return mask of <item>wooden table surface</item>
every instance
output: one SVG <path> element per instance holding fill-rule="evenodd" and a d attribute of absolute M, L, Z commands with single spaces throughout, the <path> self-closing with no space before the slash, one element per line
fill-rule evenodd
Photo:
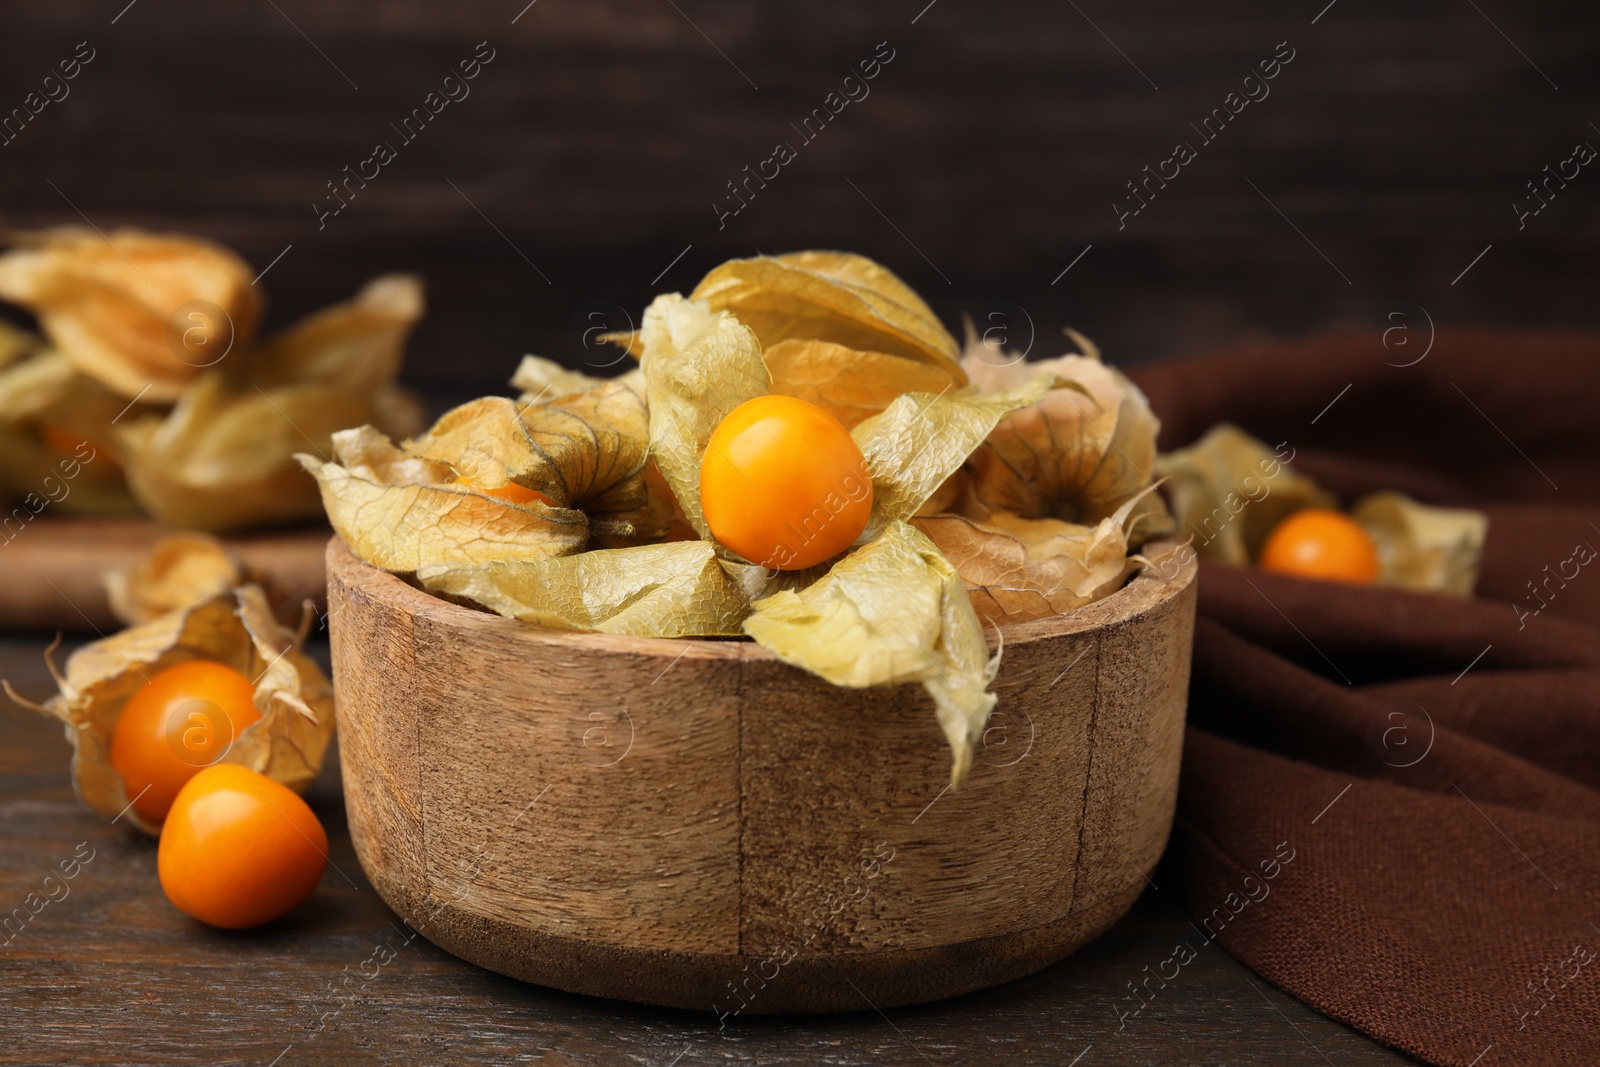
<path fill-rule="evenodd" d="M 156 876 L 156 843 L 77 805 L 67 772 L 69 749 L 56 722 L 6 703 L 0 714 L 0 907 L 16 909 L 62 859 L 93 853 L 65 897 L 47 904 L 0 948 L 0 1063 L 176 1064 L 463 1063 L 621 1064 L 662 1067 L 702 1064 L 1179 1064 L 1390 1064 L 1410 1061 L 1289 998 L 1196 934 L 1170 889 L 1152 887 L 1113 931 L 1059 965 L 1005 986 L 921 1007 L 795 1018 L 739 1018 L 720 1031 L 715 1017 L 577 996 L 524 984 L 459 961 L 412 934 L 377 897 L 359 867 L 347 832 L 335 757 L 307 796 L 329 832 L 331 864 L 312 900 L 286 918 L 255 931 L 224 933 L 193 923 L 164 900 Z M 26 697 L 43 700 L 51 690 L 40 637 L 0 639 L 0 672 Z M 1201 947 L 1196 961 L 1139 1013 L 1118 1024 L 1129 986 L 1184 941 Z"/>

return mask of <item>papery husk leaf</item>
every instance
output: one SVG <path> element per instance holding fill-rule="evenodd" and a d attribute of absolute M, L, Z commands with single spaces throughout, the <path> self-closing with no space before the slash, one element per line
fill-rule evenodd
<path fill-rule="evenodd" d="M 649 419 L 642 394 L 619 381 L 606 381 L 595 387 L 531 406 L 502 397 L 488 397 L 466 403 L 443 416 L 427 433 L 401 446 L 409 454 L 449 464 L 461 478 L 488 490 L 512 482 L 540 493 L 553 506 L 580 509 L 588 516 L 591 547 L 619 547 L 658 539 L 666 533 L 672 518 L 672 503 L 665 493 L 652 492 L 645 473 L 649 457 Z"/>
<path fill-rule="evenodd" d="M 37 315 L 43 332 L 74 366 L 128 399 L 138 396 L 151 403 L 169 403 L 217 357 L 210 353 L 246 348 L 254 336 L 261 313 L 261 298 L 248 265 L 230 251 L 201 239 L 118 229 L 105 236 L 93 230 L 63 228 L 13 236 L 20 246 L 0 257 L 0 297 L 27 307 Z M 226 317 L 220 321 L 207 309 L 197 318 L 174 314 L 190 301 L 206 301 Z M 191 333 L 200 344 L 184 343 Z"/>
<path fill-rule="evenodd" d="M 0 320 L 0 370 L 43 349 L 47 343 L 42 337 L 14 325 L 4 320 Z M 5 415 L 4 411 L 0 408 L 0 416 Z"/>
<path fill-rule="evenodd" d="M 191 383 L 168 416 L 125 420 L 119 427 L 119 444 L 131 490 L 147 512 L 169 525 L 212 532 L 316 518 L 322 513 L 316 486 L 298 467 L 293 456 L 309 448 L 327 454 L 333 432 L 376 420 L 382 410 L 405 410 L 405 406 L 383 400 L 391 386 L 369 394 L 313 383 L 294 383 L 263 389 L 241 383 L 218 371 Z M 406 432 L 414 427 L 386 425 L 388 432 Z"/>
<path fill-rule="evenodd" d="M 978 616 L 987 623 L 1004 625 L 1049 617 L 1081 608 L 1120 589 L 1141 564 L 1129 555 L 1125 524 L 1137 503 L 1131 499 L 1114 515 L 1091 527 L 1052 519 L 1028 519 L 998 512 L 982 523 L 953 514 L 914 519 L 912 524 L 929 537 L 962 576 Z"/>
<path fill-rule="evenodd" d="M 976 386 L 986 391 L 1014 389 L 1024 381 L 1049 382 L 1053 387 L 1035 404 L 1008 415 L 970 459 L 970 496 L 962 512 L 981 521 L 996 512 L 1009 512 L 1027 518 L 1051 518 L 1091 526 L 1114 514 L 1129 498 L 1142 497 L 1129 523 L 1129 544 L 1136 547 L 1152 537 L 1172 532 L 1172 522 L 1160 497 L 1145 492 L 1153 482 L 1159 424 L 1142 392 L 1125 376 L 1091 356 L 1069 355 L 1033 363 L 993 361 L 993 349 L 970 350 L 962 363 Z"/>
<path fill-rule="evenodd" d="M 369 564 L 395 572 L 411 572 L 430 565 L 472 563 L 563 555 L 581 550 L 588 538 L 588 524 L 582 512 L 538 503 L 516 504 L 492 497 L 460 480 L 450 464 L 406 454 L 374 427 L 364 426 L 333 435 L 336 464 L 302 453 L 296 457 L 316 479 L 329 521 L 354 553 Z"/>
<path fill-rule="evenodd" d="M 951 786 L 960 786 L 970 767 L 972 752 L 997 698 L 986 690 L 998 663 L 990 661 L 982 627 L 958 573 L 927 537 L 906 523 L 894 522 L 879 537 L 839 560 L 825 576 L 798 592 L 786 590 L 757 602 L 743 627 L 752 638 L 785 662 L 812 671 L 835 685 L 855 687 L 920 681 L 934 700 L 937 718 L 952 750 Z"/>
<path fill-rule="evenodd" d="M 947 369 L 924 362 L 878 352 L 856 350 L 828 341 L 790 339 L 765 347 L 762 354 L 771 376 L 771 392 L 803 399 L 831 413 L 848 429 L 882 411 L 901 394 L 909 392 L 940 393 L 961 384 Z"/>
<path fill-rule="evenodd" d="M 589 552 L 549 559 L 426 567 L 417 576 L 429 590 L 470 600 L 504 616 L 553 628 L 652 637 L 738 636 L 748 605 L 724 573 L 710 542 L 682 541 Z"/>
<path fill-rule="evenodd" d="M 642 334 L 640 330 L 616 331 L 598 335 L 598 340 L 617 346 L 636 360 L 641 358 L 643 354 L 643 347 Z"/>
<path fill-rule="evenodd" d="M 1487 516 L 1477 511 L 1426 506 L 1392 490 L 1364 496 L 1351 510 L 1351 516 L 1369 532 L 1377 546 L 1380 562 L 1379 584 L 1470 599 L 1473 595 L 1488 524 Z"/>
<path fill-rule="evenodd" d="M 1192 446 L 1158 457 L 1156 468 L 1176 520 L 1178 536 L 1191 539 L 1194 550 L 1201 557 L 1243 567 L 1254 561 L 1271 529 L 1293 512 L 1312 507 L 1338 509 L 1337 498 L 1283 463 L 1268 446 L 1231 424 L 1218 424 Z"/>
<path fill-rule="evenodd" d="M 183 532 L 166 536 L 157 541 L 143 559 L 126 568 L 108 571 L 103 578 L 112 612 L 127 626 L 137 625 L 216 597 L 256 577 L 215 538 L 200 533 Z"/>
<path fill-rule="evenodd" d="M 862 452 L 874 486 L 873 506 L 866 529 L 858 543 L 875 538 L 892 523 L 913 517 L 1010 413 L 1036 401 L 1049 386 L 1043 379 L 1025 384 L 1011 393 L 984 395 L 969 387 L 941 394 L 907 393 L 896 399 L 885 411 L 856 425 L 851 434 Z"/>
<path fill-rule="evenodd" d="M 634 367 L 613 378 L 594 376 L 567 368 L 556 362 L 530 354 L 523 357 L 509 384 L 522 392 L 517 399 L 520 406 L 524 407 L 556 400 L 571 394 L 597 388 L 615 380 L 643 395 L 644 390 L 643 375 L 639 368 Z"/>
<path fill-rule="evenodd" d="M 69 659 L 57 693 L 40 709 L 63 721 L 74 750 L 72 768 L 75 791 L 86 806 L 104 815 L 126 819 L 148 834 L 159 834 L 159 826 L 147 822 L 132 807 L 121 776 L 108 762 L 112 737 L 126 700 L 160 670 L 192 659 L 216 660 L 253 679 L 254 703 L 262 718 L 242 730 L 219 761 L 245 765 L 298 791 L 305 790 L 320 769 L 335 723 L 332 687 L 317 665 L 302 652 L 305 626 L 298 634 L 277 624 L 264 593 L 257 586 L 245 585 L 186 609 L 167 614 L 81 647 Z"/>
<path fill-rule="evenodd" d="M 0 502 L 13 503 L 12 518 L 21 518 L 20 509 L 35 515 L 48 511 L 54 514 L 102 517 L 135 516 L 141 510 L 127 487 L 124 472 L 107 446 L 83 439 L 70 451 L 39 438 L 36 428 L 0 427 Z M 12 526 L 5 531 L 14 535 Z"/>
<path fill-rule="evenodd" d="M 879 352 L 928 363 L 947 372 L 961 386 L 966 381 L 956 359 L 959 349 L 954 339 L 912 290 L 885 268 L 864 257 L 838 252 L 803 252 L 783 256 L 730 260 L 708 273 L 691 295 L 692 300 L 703 301 L 714 310 L 729 310 L 754 331 L 764 347 L 786 340 L 821 340 L 864 351 Z"/>
<path fill-rule="evenodd" d="M 114 434 L 113 422 L 129 403 L 98 382 L 78 372 L 57 352 L 42 350 L 0 369 L 0 500 L 49 500 L 49 508 L 64 514 L 105 516 L 137 514 L 138 507 L 126 485 L 123 472 L 110 442 Z M 132 412 L 149 410 L 137 404 Z"/>
<path fill-rule="evenodd" d="M 756 335 L 730 313 L 710 310 L 703 304 L 685 299 L 676 293 L 658 296 L 644 313 L 642 332 L 644 351 L 641 361 L 648 400 L 650 452 L 690 525 L 703 540 L 713 541 L 704 519 L 699 492 L 700 463 L 712 432 L 727 414 L 744 402 L 768 392 L 768 375 Z"/>
<path fill-rule="evenodd" d="M 250 355 L 248 376 L 264 389 L 277 384 L 313 382 L 358 393 L 389 385 L 399 373 L 408 336 L 425 311 L 422 280 L 410 274 L 383 275 L 368 282 L 351 300 L 319 310 L 272 337 Z"/>
<path fill-rule="evenodd" d="M 916 517 L 931 516 L 954 512 L 966 493 L 969 477 L 964 468 L 950 475 L 934 492 L 915 513 Z"/>
<path fill-rule="evenodd" d="M 931 324 L 938 325 L 938 318 L 929 305 L 908 285 L 889 269 L 868 257 L 855 253 L 833 250 L 805 250 L 771 257 L 780 262 L 819 274 L 840 283 L 871 291 L 886 298 Z M 954 338 L 950 338 L 951 348 L 954 349 Z"/>

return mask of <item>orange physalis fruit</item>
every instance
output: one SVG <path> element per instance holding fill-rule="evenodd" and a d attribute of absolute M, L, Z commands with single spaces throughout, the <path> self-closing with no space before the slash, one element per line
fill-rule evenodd
<path fill-rule="evenodd" d="M 517 505 L 524 505 L 536 502 L 549 505 L 548 499 L 538 491 L 527 488 L 515 482 L 508 482 L 496 488 L 484 488 L 474 484 L 474 491 Z"/>
<path fill-rule="evenodd" d="M 1380 564 L 1377 548 L 1372 538 L 1363 527 L 1342 513 L 1330 509 L 1308 508 L 1294 513 L 1275 526 L 1264 543 L 1258 562 L 1260 569 L 1311 579 L 1369 585 L 1379 576 Z"/>
<path fill-rule="evenodd" d="M 161 823 L 182 787 L 200 771 L 222 757 L 242 730 L 261 717 L 253 702 L 253 687 L 249 679 L 231 667 L 208 660 L 193 660 L 169 667 L 155 674 L 126 701 L 113 733 L 109 761 L 123 778 L 126 792 L 137 812 L 152 823 Z"/>
<path fill-rule="evenodd" d="M 174 905 L 197 920 L 226 929 L 244 929 L 276 919 L 304 901 L 318 884 L 327 862 L 327 838 L 324 828 L 304 800 L 286 786 L 238 764 L 217 764 L 198 773 L 180 791 L 163 826 L 158 851 L 158 869 L 163 890 Z"/>
<path fill-rule="evenodd" d="M 712 434 L 700 468 L 701 504 L 707 526 L 717 541 L 755 563 L 781 570 L 803 569 L 825 561 L 847 549 L 863 532 L 872 509 L 873 490 L 862 452 L 847 429 L 834 416 L 805 400 L 779 395 L 763 395 L 745 402 L 725 416 Z"/>

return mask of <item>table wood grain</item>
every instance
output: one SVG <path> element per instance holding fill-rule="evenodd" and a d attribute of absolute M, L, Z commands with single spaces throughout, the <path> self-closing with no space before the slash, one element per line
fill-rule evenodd
<path fill-rule="evenodd" d="M 307 795 L 330 835 L 330 866 L 312 900 L 285 918 L 255 931 L 220 933 L 177 913 L 157 885 L 155 843 L 78 806 L 66 774 L 68 748 L 55 721 L 9 706 L 0 711 L 0 907 L 17 909 L 61 861 L 93 851 L 63 898 L 46 904 L 0 947 L 0 1063 L 161 1064 L 383 1064 L 530 1063 L 693 1067 L 698 1064 L 1007 1064 L 1094 1067 L 1113 1064 L 1360 1065 L 1410 1062 L 1286 996 L 1198 936 L 1168 888 L 1150 888 L 1122 923 L 1069 959 L 1027 979 L 935 1004 L 825 1016 L 733 1019 L 721 1030 L 714 1016 L 570 995 L 518 982 L 463 963 L 410 932 L 377 897 L 355 861 L 333 762 Z M 41 639 L 0 640 L 0 673 L 32 699 L 49 694 Z M 1195 946 L 1199 957 L 1137 1014 L 1118 1024 L 1129 986 L 1168 957 L 1179 941 Z"/>

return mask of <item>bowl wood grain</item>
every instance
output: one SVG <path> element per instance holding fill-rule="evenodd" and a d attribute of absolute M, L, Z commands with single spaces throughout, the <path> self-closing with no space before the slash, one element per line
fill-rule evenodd
<path fill-rule="evenodd" d="M 963 789 L 948 791 L 949 752 L 920 685 L 844 690 L 785 664 L 750 641 L 645 639 L 541 629 L 441 600 L 360 561 L 336 537 L 327 549 L 332 650 L 347 813 L 359 860 L 381 896 L 420 933 L 454 954 L 495 971 L 570 991 L 728 1014 L 860 1010 L 937 999 L 1021 977 L 1060 959 L 1113 924 L 1139 895 L 1167 840 L 1175 804 L 1195 606 L 1194 562 L 1170 565 L 1171 578 L 1146 573 L 1112 596 L 1073 614 L 1004 628 L 997 708 Z"/>

